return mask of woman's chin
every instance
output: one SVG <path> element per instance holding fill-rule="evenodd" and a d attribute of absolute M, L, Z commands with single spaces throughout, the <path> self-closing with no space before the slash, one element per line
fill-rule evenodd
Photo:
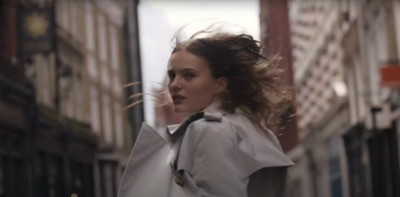
<path fill-rule="evenodd" d="M 182 106 L 175 106 L 174 108 L 174 112 L 176 113 L 191 114 L 197 112 L 191 109 L 186 108 Z"/>
<path fill-rule="evenodd" d="M 186 111 L 184 107 L 177 105 L 175 105 L 174 108 L 174 112 L 179 113 L 186 113 Z"/>

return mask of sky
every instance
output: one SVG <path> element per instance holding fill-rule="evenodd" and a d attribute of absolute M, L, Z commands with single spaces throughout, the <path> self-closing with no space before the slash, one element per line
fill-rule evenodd
<path fill-rule="evenodd" d="M 259 39 L 259 0 L 237 0 L 233 1 L 223 0 L 212 1 L 206 0 L 188 0 L 184 1 L 172 0 L 141 0 L 139 6 L 139 29 L 142 71 L 142 78 L 144 95 L 145 121 L 154 127 L 154 99 L 150 95 L 153 89 L 159 89 L 166 76 L 167 66 L 168 61 L 173 45 L 171 40 L 176 32 L 185 25 L 188 25 L 184 32 L 187 36 L 205 28 L 209 25 L 219 22 L 224 22 L 230 24 L 230 29 L 236 32 L 240 31 L 252 35 L 255 39 Z"/>

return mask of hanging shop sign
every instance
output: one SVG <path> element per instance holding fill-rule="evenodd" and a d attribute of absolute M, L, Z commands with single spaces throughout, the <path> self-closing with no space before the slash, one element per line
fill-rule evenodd
<path fill-rule="evenodd" d="M 381 84 L 381 85 L 385 87 L 396 88 L 400 88 L 400 62 L 398 63 L 389 64 L 380 68 Z"/>
<path fill-rule="evenodd" d="M 46 7 L 40 6 L 42 7 L 31 5 L 22 5 L 18 7 L 18 50 L 20 55 L 30 55 L 36 53 L 47 53 L 55 50 L 55 22 L 54 5 L 47 5 Z"/>

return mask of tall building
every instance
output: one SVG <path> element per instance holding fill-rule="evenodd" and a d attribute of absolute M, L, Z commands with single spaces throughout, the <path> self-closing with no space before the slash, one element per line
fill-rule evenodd
<path fill-rule="evenodd" d="M 399 89 L 395 84 L 399 77 L 387 77 L 386 72 L 399 72 L 398 37 L 397 1 L 309 1 L 295 0 L 290 2 L 290 19 L 292 39 L 292 52 L 294 60 L 294 81 L 297 91 L 297 98 L 299 114 L 299 128 L 300 142 L 298 146 L 288 153 L 297 165 L 291 168 L 290 181 L 293 186 L 293 193 L 297 196 L 352 196 L 399 196 L 399 166 L 398 142 L 399 130 L 398 103 Z"/>
<path fill-rule="evenodd" d="M 8 28 L 0 30 L 1 49 L 0 93 L 0 133 L 2 141 L 0 147 L 0 196 L 86 196 L 107 197 L 116 196 L 119 181 L 134 140 L 132 131 L 143 116 L 143 111 L 139 110 L 130 115 L 129 120 L 125 109 L 128 104 L 124 85 L 132 81 L 140 81 L 140 61 L 137 55 L 126 60 L 126 49 L 136 48 L 134 53 L 138 54 L 137 35 L 127 36 L 127 28 L 137 28 L 137 22 L 126 22 L 138 20 L 134 13 L 138 2 L 98 0 L 77 1 L 25 0 L 15 0 L 1 3 L 0 22 Z M 137 89 L 141 91 L 140 85 Z"/>
<path fill-rule="evenodd" d="M 294 62 L 293 66 L 299 116 L 299 133 L 302 143 L 291 153 L 297 165 L 292 169 L 293 174 L 294 193 L 302 193 L 301 196 L 325 196 L 334 195 L 334 191 L 341 190 L 341 180 L 340 173 L 339 152 L 343 150 L 340 145 L 341 141 L 340 136 L 350 126 L 348 114 L 350 109 L 346 106 L 348 90 L 345 81 L 343 59 L 343 50 L 341 43 L 344 32 L 339 29 L 340 15 L 338 2 L 331 1 L 292 1 L 290 5 L 290 19 Z M 301 171 L 308 172 L 306 177 Z"/>
<path fill-rule="evenodd" d="M 261 0 L 260 3 L 260 32 L 264 55 L 268 57 L 278 54 L 283 59 L 279 63 L 280 68 L 284 71 L 281 76 L 283 80 L 288 87 L 294 87 L 293 78 L 293 60 L 291 52 L 291 42 L 289 18 L 289 9 L 287 0 L 278 1 L 272 0 Z M 294 106 L 290 106 L 285 111 L 281 112 L 281 115 L 273 114 L 279 119 L 278 132 L 279 133 L 278 138 L 285 152 L 294 148 L 298 142 L 298 134 L 297 117 L 292 115 L 296 114 L 296 110 Z M 283 103 L 282 107 L 288 104 L 287 103 Z M 294 94 L 294 92 L 290 94 Z"/>
<path fill-rule="evenodd" d="M 16 0 L 10 1 L 0 1 L 0 24 L 2 28 L 0 28 L 0 196 L 27 196 L 32 192 L 29 190 L 21 190 L 20 188 L 28 188 L 30 183 L 28 179 L 29 168 L 26 164 L 30 152 L 26 142 L 30 135 L 32 137 L 32 129 L 35 116 L 35 111 L 32 106 L 35 101 L 35 97 L 33 89 L 27 84 L 23 72 L 23 66 L 17 62 L 17 32 L 16 28 L 17 2 Z"/>
<path fill-rule="evenodd" d="M 139 37 L 138 10 L 139 0 L 134 0 L 126 2 L 125 16 L 124 19 L 124 38 L 125 42 L 124 43 L 126 67 L 126 79 L 127 83 L 135 83 L 135 85 L 126 88 L 125 94 L 131 96 L 139 93 L 143 93 L 142 84 L 141 66 L 140 49 Z M 128 108 L 131 104 L 135 104 L 134 106 L 128 109 L 128 118 L 129 126 L 128 128 L 131 132 L 131 142 L 135 142 L 141 126 L 144 121 L 144 107 L 143 103 L 134 103 L 140 101 L 140 99 L 127 99 Z"/>

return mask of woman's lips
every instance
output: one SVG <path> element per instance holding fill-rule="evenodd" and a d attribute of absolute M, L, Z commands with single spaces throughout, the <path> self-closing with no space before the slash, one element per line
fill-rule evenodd
<path fill-rule="evenodd" d="M 184 97 L 180 95 L 173 95 L 172 97 L 174 104 L 178 104 L 182 103 L 185 98 L 186 97 Z"/>

